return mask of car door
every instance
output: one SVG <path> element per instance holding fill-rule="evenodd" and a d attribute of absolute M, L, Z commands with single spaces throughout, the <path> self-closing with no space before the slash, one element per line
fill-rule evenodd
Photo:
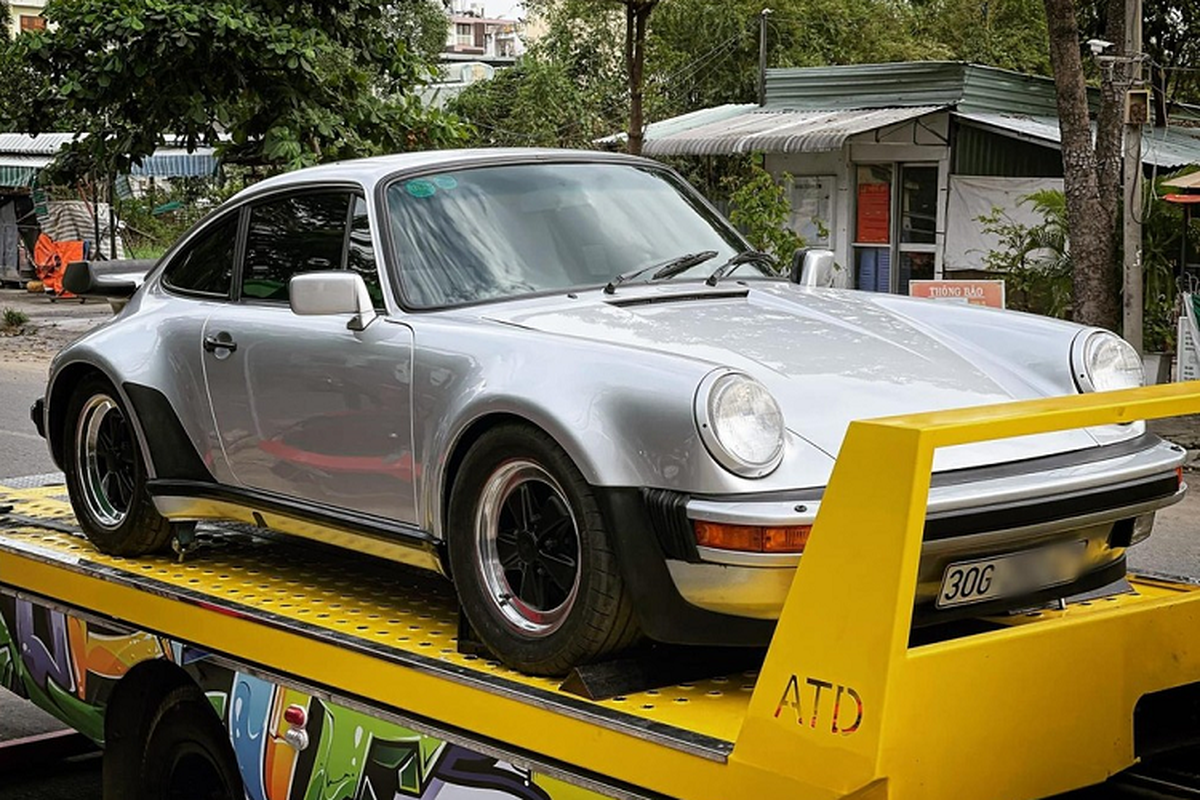
<path fill-rule="evenodd" d="M 293 275 L 309 271 L 353 269 L 363 276 L 378 307 L 382 298 L 365 199 L 349 190 L 331 188 L 271 196 L 246 207 L 245 235 L 235 301 L 209 315 L 203 333 L 207 393 L 227 466 L 238 485 L 276 497 L 410 524 L 416 521 L 410 414 L 412 334 L 408 326 L 383 314 L 359 332 L 347 327 L 352 315 L 298 316 L 288 306 L 288 281 Z"/>

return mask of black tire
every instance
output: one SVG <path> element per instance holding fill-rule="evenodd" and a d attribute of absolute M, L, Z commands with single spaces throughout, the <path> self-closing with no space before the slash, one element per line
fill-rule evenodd
<path fill-rule="evenodd" d="M 66 410 L 63 434 L 64 466 L 69 497 L 80 525 L 90 541 L 102 552 L 112 555 L 132 557 L 162 551 L 169 545 L 172 533 L 171 523 L 157 512 L 146 489 L 147 474 L 136 431 L 119 396 L 108 381 L 98 375 L 91 375 L 82 380 L 71 396 Z"/>
<path fill-rule="evenodd" d="M 134 763 L 119 763 L 106 752 L 104 765 L 106 796 L 123 800 L 244 800 L 244 790 L 236 759 L 227 733 L 212 707 L 201 692 L 193 686 L 184 686 L 167 693 L 147 721 L 144 741 L 128 751 L 125 761 Z"/>
<path fill-rule="evenodd" d="M 467 451 L 450 494 L 447 537 L 450 566 L 464 613 L 482 642 L 500 661 L 524 673 L 554 676 L 627 647 L 641 636 L 594 492 L 562 448 L 543 431 L 511 422 L 489 430 Z"/>

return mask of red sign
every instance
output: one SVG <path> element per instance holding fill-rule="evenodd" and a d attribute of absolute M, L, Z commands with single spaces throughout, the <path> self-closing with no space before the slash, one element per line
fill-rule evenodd
<path fill-rule="evenodd" d="M 20 15 L 19 26 L 22 31 L 37 30 L 46 30 L 46 21 L 43 17 L 32 15 Z"/>
<path fill-rule="evenodd" d="M 887 183 L 864 183 L 858 185 L 856 242 L 866 244 L 886 244 L 890 242 L 890 216 L 891 186 Z"/>
<path fill-rule="evenodd" d="M 1000 280 L 914 280 L 909 283 L 909 296 L 968 303 L 996 308 L 1005 308 L 1005 283 Z"/>

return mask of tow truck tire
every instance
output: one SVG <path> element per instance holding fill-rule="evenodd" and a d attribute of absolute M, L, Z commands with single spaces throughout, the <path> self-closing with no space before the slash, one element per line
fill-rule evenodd
<path fill-rule="evenodd" d="M 211 705 L 194 686 L 176 688 L 166 694 L 150 718 L 140 758 L 136 764 L 112 765 L 112 795 L 123 800 L 243 800 L 245 794 L 236 759 L 227 734 Z"/>
<path fill-rule="evenodd" d="M 547 434 L 530 426 L 512 423 L 498 426 L 483 434 L 465 455 L 450 496 L 448 546 L 450 565 L 462 607 L 478 638 L 500 661 L 524 673 L 559 676 L 574 667 L 627 647 L 640 637 L 631 602 L 620 574 L 608 532 L 593 491 L 564 450 Z"/>
<path fill-rule="evenodd" d="M 171 523 L 158 513 L 146 489 L 147 473 L 135 427 L 119 395 L 106 379 L 92 374 L 81 381 L 68 402 L 63 435 L 64 470 L 71 503 L 84 533 L 99 550 L 110 555 L 131 557 L 162 551 L 169 545 L 172 534 Z"/>

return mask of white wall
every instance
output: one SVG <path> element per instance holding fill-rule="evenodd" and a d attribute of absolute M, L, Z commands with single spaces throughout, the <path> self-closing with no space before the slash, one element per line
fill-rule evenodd
<path fill-rule="evenodd" d="M 952 176 L 950 180 L 945 258 L 946 271 L 984 268 L 984 254 L 998 246 L 998 236 L 984 233 L 978 217 L 991 214 L 994 209 L 1001 209 L 1007 222 L 1030 226 L 1040 224 L 1044 219 L 1034 212 L 1030 203 L 1020 203 L 1021 199 L 1035 191 L 1043 189 L 1063 190 L 1063 180 L 1056 178 L 1016 178 Z"/>

